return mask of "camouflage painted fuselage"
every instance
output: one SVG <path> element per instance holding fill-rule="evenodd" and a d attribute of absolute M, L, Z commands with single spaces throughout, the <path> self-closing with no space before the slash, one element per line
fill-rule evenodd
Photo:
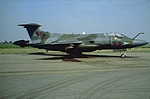
<path fill-rule="evenodd" d="M 22 24 L 18 26 L 22 26 L 27 29 L 28 32 L 31 39 L 32 43 L 29 43 L 29 41 L 20 40 L 13 43 L 15 44 L 23 47 L 26 46 L 31 46 L 33 47 L 42 49 L 60 51 L 65 52 L 71 54 L 80 54 L 83 52 L 88 52 L 97 50 L 108 49 L 125 49 L 143 45 L 147 44 L 148 42 L 142 40 L 132 39 L 134 38 L 129 38 L 126 36 L 125 36 L 122 34 L 112 32 L 110 33 L 101 33 L 83 34 L 67 34 L 53 33 L 42 31 L 39 29 L 40 25 L 36 24 Z"/>

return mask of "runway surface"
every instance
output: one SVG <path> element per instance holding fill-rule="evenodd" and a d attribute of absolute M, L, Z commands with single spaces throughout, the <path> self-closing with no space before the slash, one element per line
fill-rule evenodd
<path fill-rule="evenodd" d="M 118 53 L 97 53 L 87 54 L 82 57 L 74 58 L 67 55 L 36 53 L 30 53 L 32 54 L 21 55 L 17 55 L 11 54 L 7 55 L 0 55 L 0 99 L 16 99 L 14 98 L 21 99 L 150 99 L 150 53 L 128 53 L 128 57 L 124 59 L 120 58 Z"/>

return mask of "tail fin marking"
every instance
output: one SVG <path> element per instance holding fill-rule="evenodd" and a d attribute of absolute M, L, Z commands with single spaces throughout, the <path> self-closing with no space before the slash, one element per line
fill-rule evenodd
<path fill-rule="evenodd" d="M 33 35 L 36 30 L 37 34 L 37 36 L 40 36 L 40 32 L 37 32 L 39 29 L 39 28 L 41 25 L 33 23 L 29 23 L 31 24 L 21 24 L 17 26 L 22 26 L 27 29 L 28 35 L 29 33 L 29 35 L 31 39 Z"/>

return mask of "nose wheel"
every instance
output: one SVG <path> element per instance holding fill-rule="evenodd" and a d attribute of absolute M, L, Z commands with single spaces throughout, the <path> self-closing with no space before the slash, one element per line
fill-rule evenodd
<path fill-rule="evenodd" d="M 125 53 L 121 54 L 121 58 L 125 58 L 126 56 L 126 51 L 123 52 Z"/>

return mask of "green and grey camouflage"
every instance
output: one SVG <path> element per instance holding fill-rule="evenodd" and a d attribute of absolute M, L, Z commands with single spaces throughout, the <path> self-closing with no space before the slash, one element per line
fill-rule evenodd
<path fill-rule="evenodd" d="M 114 32 L 108 33 L 101 33 L 83 34 L 67 34 L 53 33 L 42 31 L 39 28 L 41 25 L 33 23 L 29 23 L 31 24 L 22 24 L 17 26 L 22 26 L 27 29 L 27 31 L 30 37 L 32 42 L 31 43 L 28 41 L 23 40 L 15 41 L 14 44 L 17 45 L 22 46 L 20 47 L 30 46 L 41 49 L 49 50 L 60 51 L 65 52 L 74 56 L 81 55 L 83 51 L 84 52 L 91 52 L 91 51 L 107 49 L 123 50 L 124 52 L 121 56 L 121 57 L 125 57 L 126 55 L 126 49 L 131 48 L 138 46 L 142 46 L 143 45 L 148 44 L 148 42 L 143 40 L 135 39 L 139 34 L 143 34 L 144 33 L 140 33 L 133 38 L 130 38 L 122 34 Z"/>

